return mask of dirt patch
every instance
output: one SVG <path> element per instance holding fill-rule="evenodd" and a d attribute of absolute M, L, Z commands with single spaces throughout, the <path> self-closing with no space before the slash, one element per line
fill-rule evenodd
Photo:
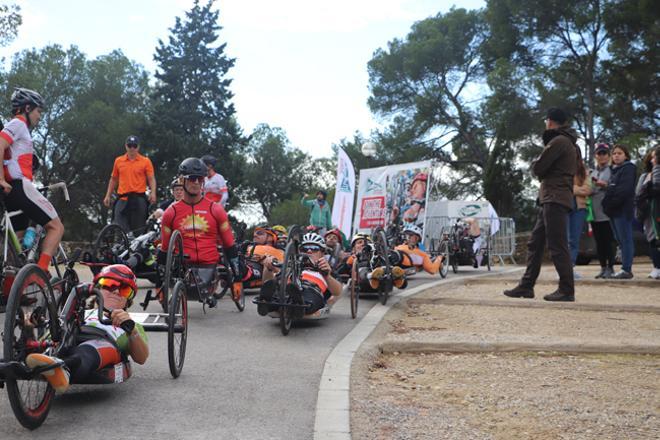
<path fill-rule="evenodd" d="M 351 430 L 355 439 L 660 439 L 660 355 L 573 355 L 550 353 L 429 353 L 381 354 L 378 347 L 387 342 L 488 342 L 513 341 L 555 344 L 607 344 L 621 346 L 636 344 L 657 345 L 660 338 L 660 316 L 654 312 L 580 310 L 567 308 L 545 307 L 541 295 L 552 290 L 548 285 L 538 286 L 536 300 L 508 299 L 501 294 L 502 290 L 514 286 L 518 279 L 499 277 L 462 284 L 456 283 L 421 293 L 414 298 L 455 298 L 474 300 L 474 304 L 444 304 L 433 301 L 404 302 L 393 308 L 355 356 L 351 374 Z M 606 305 L 658 306 L 660 284 L 636 285 L 587 284 L 576 282 L 577 302 Z M 508 307 L 521 301 L 534 301 L 540 308 Z M 479 300 L 503 300 L 503 305 L 479 306 Z M 544 268 L 542 278 L 552 279 L 552 268 Z"/>
<path fill-rule="evenodd" d="M 354 439 L 512 439 L 516 438 L 599 439 L 654 439 L 660 437 L 660 357 L 642 356 L 548 356 L 526 354 L 509 354 L 452 355 L 448 354 L 379 356 L 369 364 L 363 381 L 353 383 L 351 407 L 356 416 L 352 425 Z M 357 418 L 365 423 L 354 423 Z"/>

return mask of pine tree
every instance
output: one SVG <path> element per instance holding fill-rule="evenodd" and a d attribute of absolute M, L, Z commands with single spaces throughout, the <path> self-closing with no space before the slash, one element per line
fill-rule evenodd
<path fill-rule="evenodd" d="M 150 138 L 157 143 L 153 158 L 159 167 L 160 187 L 164 188 L 176 172 L 177 165 L 186 157 L 213 154 L 218 157 L 220 172 L 235 185 L 240 176 L 235 153 L 244 147 L 244 141 L 234 115 L 236 109 L 231 101 L 233 94 L 230 89 L 231 79 L 226 76 L 236 61 L 225 53 L 226 43 L 218 44 L 219 34 L 222 28 L 218 23 L 219 11 L 213 9 L 214 0 L 210 0 L 203 6 L 196 0 L 191 10 L 185 13 L 184 17 L 177 17 L 167 42 L 159 41 L 154 58 L 160 67 L 155 74 L 157 81 L 152 106 Z"/>

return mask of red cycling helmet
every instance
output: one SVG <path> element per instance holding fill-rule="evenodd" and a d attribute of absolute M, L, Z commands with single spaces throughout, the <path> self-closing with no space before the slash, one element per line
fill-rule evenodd
<path fill-rule="evenodd" d="M 115 264 L 103 267 L 101 271 L 94 277 L 94 284 L 98 284 L 103 279 L 108 279 L 116 281 L 120 283 L 120 285 L 130 287 L 131 291 L 130 295 L 126 297 L 129 305 L 130 305 L 137 291 L 136 277 L 132 270 L 128 266 L 121 264 Z"/>

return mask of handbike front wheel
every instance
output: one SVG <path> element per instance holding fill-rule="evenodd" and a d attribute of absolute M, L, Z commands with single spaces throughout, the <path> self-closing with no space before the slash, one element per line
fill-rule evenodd
<path fill-rule="evenodd" d="M 111 264 L 119 262 L 119 256 L 129 249 L 129 240 L 124 230 L 118 224 L 109 224 L 102 229 L 93 246 L 92 252 L 94 263 Z M 95 275 L 101 269 L 97 266 L 90 266 Z"/>
<path fill-rule="evenodd" d="M 25 362 L 27 355 L 33 353 L 41 353 L 50 354 L 52 338 L 60 333 L 54 298 L 51 287 L 44 272 L 35 264 L 30 264 L 23 267 L 18 273 L 13 283 L 8 300 L 5 317 L 3 339 L 3 355 L 5 362 L 14 361 Z M 13 412 L 21 425 L 29 429 L 36 429 L 46 420 L 54 395 L 54 390 L 41 375 L 24 380 L 6 379 L 5 383 Z"/>
<path fill-rule="evenodd" d="M 280 317 L 279 315 L 281 331 L 284 336 L 288 335 L 293 321 L 293 309 L 286 304 L 291 304 L 293 300 L 289 294 L 289 283 L 295 283 L 295 275 L 296 243 L 290 240 L 286 247 L 284 262 L 283 261 L 280 283 L 278 291 L 278 301 L 283 305 L 279 307 Z"/>
<path fill-rule="evenodd" d="M 184 363 L 187 338 L 187 301 L 185 291 L 185 285 L 181 279 L 175 285 L 172 292 L 168 315 L 168 356 L 170 372 L 173 378 L 177 378 L 181 373 Z"/>
<path fill-rule="evenodd" d="M 175 285 L 176 281 L 180 276 L 183 266 L 183 243 L 181 233 L 175 229 L 170 237 L 167 254 L 165 271 L 161 289 L 161 305 L 164 312 L 168 314 L 168 305 L 171 291 Z"/>
<path fill-rule="evenodd" d="M 351 279 L 349 280 L 350 286 L 351 317 L 354 319 L 357 317 L 358 312 L 359 294 L 357 262 L 357 257 L 353 263 L 351 274 Z"/>
<path fill-rule="evenodd" d="M 447 240 L 442 240 L 439 245 L 438 258 L 442 258 L 442 262 L 440 272 L 441 278 L 446 278 L 448 274 L 449 268 L 449 244 Z"/>

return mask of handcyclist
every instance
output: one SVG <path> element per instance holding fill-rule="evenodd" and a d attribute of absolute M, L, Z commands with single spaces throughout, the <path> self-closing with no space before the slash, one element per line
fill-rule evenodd
<path fill-rule="evenodd" d="M 277 240 L 275 246 L 276 248 L 284 250 L 288 240 L 288 235 L 286 227 L 282 225 L 276 225 L 271 228 L 277 235 Z"/>
<path fill-rule="evenodd" d="M 203 196 L 202 189 L 207 166 L 198 158 L 191 157 L 184 160 L 178 167 L 178 172 L 183 182 L 184 194 L 182 200 L 174 203 L 165 210 L 161 223 L 161 248 L 158 254 L 158 264 L 166 264 L 166 254 L 168 249 L 170 236 L 174 230 L 179 230 L 183 240 L 183 251 L 189 262 L 194 267 L 203 284 L 209 284 L 213 279 L 220 256 L 218 249 L 218 245 L 222 246 L 226 251 L 233 274 L 241 279 L 244 273 L 243 264 L 239 261 L 238 252 L 226 212 L 220 203 L 213 202 Z M 214 297 L 209 295 L 208 302 L 211 307 L 217 305 Z"/>
<path fill-rule="evenodd" d="M 36 188 L 33 183 L 33 159 L 34 151 L 31 130 L 39 123 L 44 106 L 44 101 L 40 94 L 32 90 L 21 88 L 16 88 L 11 97 L 11 107 L 14 118 L 0 131 L 0 152 L 5 160 L 0 172 L 0 185 L 5 195 L 5 205 L 9 211 L 22 210 L 22 214 L 11 219 L 14 230 L 23 231 L 28 227 L 30 219 L 44 227 L 46 235 L 41 245 L 41 252 L 38 262 L 39 267 L 47 272 L 52 256 L 56 254 L 59 244 L 64 232 L 64 227 L 56 211 L 50 202 Z"/>
<path fill-rule="evenodd" d="M 98 319 L 98 312 L 96 308 L 86 311 L 85 319 L 78 337 L 78 344 L 62 355 L 64 365 L 41 373 L 56 391 L 63 392 L 68 388 L 70 383 L 95 383 L 94 374 L 105 367 L 118 364 L 129 355 L 137 364 L 144 364 L 149 356 L 146 334 L 141 324 L 134 322 L 127 311 L 131 305 L 137 291 L 136 278 L 133 272 L 125 265 L 115 264 L 103 268 L 94 278 L 94 285 L 102 292 L 104 309 L 108 310 L 109 317 L 112 321 L 112 325 L 103 324 Z M 31 368 L 47 366 L 60 362 L 60 359 L 35 352 L 26 356 L 26 364 Z M 92 285 L 84 283 L 75 288 L 89 291 Z"/>
<path fill-rule="evenodd" d="M 417 225 L 409 225 L 403 230 L 406 237 L 406 243 L 400 245 L 395 248 L 396 251 L 399 251 L 402 258 L 401 266 L 405 268 L 414 268 L 418 271 L 423 270 L 430 274 L 437 274 L 440 270 L 442 266 L 442 257 L 438 256 L 432 259 L 428 254 L 419 248 L 419 244 L 422 239 L 422 231 Z"/>
<path fill-rule="evenodd" d="M 380 286 L 380 283 L 385 273 L 385 267 L 382 260 L 375 255 L 375 247 L 368 234 L 357 233 L 352 239 L 351 242 L 352 249 L 351 253 L 339 267 L 338 272 L 350 277 L 353 264 L 357 259 L 357 273 L 358 279 L 353 281 L 357 282 L 362 292 L 377 292 Z M 391 270 L 393 285 L 398 288 L 403 289 L 407 286 L 407 281 L 405 277 L 405 272 L 398 264 L 401 258 L 397 251 L 391 251 L 387 257 L 392 266 Z"/>
<path fill-rule="evenodd" d="M 289 288 L 293 290 L 292 295 L 298 295 L 306 306 L 305 315 L 313 315 L 325 306 L 334 304 L 341 295 L 342 291 L 342 284 L 331 275 L 331 268 L 324 257 L 326 248 L 324 239 L 317 233 L 306 233 L 302 238 L 299 251 L 308 257 L 301 275 L 301 282 L 302 290 L 298 292 L 295 284 L 289 284 Z M 260 292 L 260 301 L 272 301 L 278 284 L 274 271 L 266 271 L 264 275 L 265 281 Z M 279 308 L 265 303 L 258 303 L 258 313 L 263 316 Z"/>
<path fill-rule="evenodd" d="M 265 266 L 272 271 L 273 266 L 273 262 L 282 262 L 284 259 L 284 252 L 276 247 L 278 236 L 271 228 L 263 227 L 257 227 L 254 232 L 253 237 L 253 244 L 248 246 L 245 253 L 246 257 L 247 273 L 243 279 L 244 287 L 257 287 L 261 284 Z"/>
<path fill-rule="evenodd" d="M 343 260 L 347 258 L 349 254 L 344 252 L 342 244 L 343 238 L 340 230 L 335 228 L 325 233 L 324 238 L 326 242 L 327 250 L 327 259 L 334 271 L 337 269 Z"/>
<path fill-rule="evenodd" d="M 207 169 L 207 171 L 204 183 L 204 191 L 205 197 L 212 201 L 220 203 L 224 208 L 229 197 L 227 183 L 223 176 L 217 172 L 216 173 L 215 167 L 217 163 L 217 159 L 211 155 L 204 155 L 201 159 L 204 163 Z"/>

